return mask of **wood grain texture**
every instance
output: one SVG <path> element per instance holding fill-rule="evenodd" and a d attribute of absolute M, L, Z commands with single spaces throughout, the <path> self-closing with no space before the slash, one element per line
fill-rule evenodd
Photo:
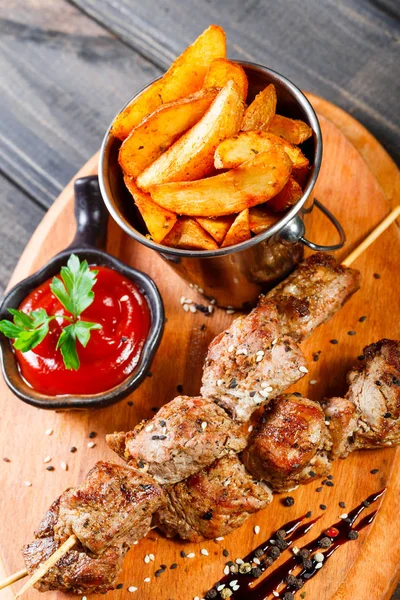
<path fill-rule="evenodd" d="M 78 169 L 98 148 L 111 119 L 132 94 L 158 75 L 160 70 L 64 0 L 16 0 L 11 2 L 0 3 L 0 91 L 2 98 L 0 126 L 0 169 L 45 207 L 49 206 Z"/>
<path fill-rule="evenodd" d="M 300 3 L 289 0 L 210 0 L 206 2 L 163 0 L 149 0 L 135 3 L 133 9 L 131 0 L 74 0 L 75 3 L 127 43 L 164 68 L 204 29 L 211 23 L 221 24 L 227 32 L 228 56 L 263 64 L 285 75 L 299 86 L 326 98 L 348 111 L 367 126 L 370 131 L 380 139 L 396 160 L 400 158 L 397 140 L 400 133 L 398 99 L 399 95 L 400 33 L 399 4 L 395 2 L 366 2 L 362 0 L 333 1 L 308 0 Z"/>
<path fill-rule="evenodd" d="M 90 466 L 99 458 L 113 459 L 113 454 L 105 447 L 104 434 L 109 431 L 129 428 L 142 418 L 152 416 L 151 408 L 162 405 L 176 395 L 176 384 L 183 384 L 185 393 L 192 394 L 198 391 L 202 363 L 208 343 L 232 318 L 219 310 L 209 320 L 200 314 L 184 313 L 179 303 L 181 294 L 194 297 L 194 293 L 150 250 L 132 243 L 111 223 L 109 249 L 125 261 L 138 266 L 152 275 L 159 286 L 166 305 L 167 322 L 165 335 L 152 368 L 153 375 L 132 395 L 133 407 L 124 402 L 102 411 L 72 413 L 43 412 L 19 403 L 0 383 L 1 419 L 0 456 L 9 456 L 11 463 L 0 462 L 0 476 L 7 493 L 1 499 L 1 514 L 13 514 L 14 519 L 0 519 L 0 548 L 3 567 L 7 573 L 21 568 L 20 545 L 28 540 L 40 517 L 52 499 L 66 487 L 82 479 Z M 185 544 L 166 540 L 153 532 L 127 555 L 121 580 L 125 587 L 109 595 L 114 599 L 132 598 L 125 586 L 136 585 L 139 599 L 182 600 L 203 594 L 206 588 L 220 578 L 225 560 L 221 550 L 226 547 L 234 558 L 242 555 L 282 523 L 310 509 L 316 514 L 322 514 L 317 505 L 322 502 L 329 506 L 317 531 L 333 522 L 341 511 L 337 503 L 343 499 L 349 508 L 383 485 L 390 486 L 374 525 L 355 542 L 342 547 L 324 568 L 323 574 L 306 585 L 307 597 L 328 600 L 336 593 L 336 599 L 382 600 L 389 597 L 400 555 L 400 547 L 392 543 L 399 525 L 393 518 L 399 511 L 398 477 L 395 472 L 400 460 L 400 451 L 389 449 L 383 451 L 356 453 L 347 460 L 336 463 L 333 469 L 335 488 L 325 488 L 321 494 L 315 494 L 315 485 L 304 486 L 293 492 L 296 503 L 291 509 L 284 508 L 277 498 L 271 507 L 252 517 L 246 525 L 226 538 L 222 543 Z M 344 375 L 365 344 L 384 336 L 400 337 L 399 323 L 387 309 L 388 305 L 396 309 L 397 292 L 392 283 L 392 275 L 400 256 L 400 233 L 393 224 L 376 244 L 355 265 L 363 271 L 362 290 L 329 322 L 318 330 L 303 346 L 310 363 L 310 373 L 295 389 L 315 399 L 344 392 Z M 346 255 L 388 212 L 388 204 L 380 187 L 356 149 L 328 120 L 321 118 L 325 148 L 325 158 L 316 194 L 345 224 L 349 241 L 341 256 Z M 47 258 L 69 242 L 73 234 L 71 185 L 49 211 L 15 271 L 14 281 L 40 266 Z M 316 214 L 309 236 L 325 244 L 333 234 Z M 340 584 L 364 561 L 366 567 L 355 591 L 348 595 Z M 154 570 L 163 564 L 179 563 L 177 571 L 168 570 L 161 578 L 153 578 Z M 182 547 L 197 554 L 193 560 L 180 558 L 179 553 Z M 45 455 L 52 455 L 53 472 L 46 471 L 42 460 Z M 89 431 L 97 431 L 95 448 L 87 449 Z M 16 427 L 20 435 L 29 431 L 22 444 L 14 444 Z M 147 566 L 143 561 L 144 554 L 155 553 L 156 561 Z M 94 172 L 96 161 L 95 157 L 80 175 Z M 322 350 L 320 361 L 313 364 L 311 356 L 315 350 Z M 68 461 L 69 471 L 63 472 L 59 466 L 61 460 Z M 380 534 L 381 527 L 386 531 L 390 514 L 390 536 Z M 209 550 L 210 557 L 199 556 L 201 546 Z M 256 523 L 262 527 L 258 538 L 252 531 Z M 24 597 L 38 599 L 38 593 L 32 590 Z M 69 454 L 70 445 L 77 445 L 78 453 Z M 360 315 L 368 315 L 365 324 L 358 323 Z M 51 426 L 55 432 L 45 437 L 44 431 Z M 328 341 L 334 337 L 340 341 L 333 347 Z M 21 485 L 24 480 L 32 481 L 32 488 Z M 380 470 L 375 476 L 368 473 L 372 467 Z M 356 330 L 356 336 L 347 336 L 348 330 Z M 151 584 L 142 582 L 147 575 L 151 577 Z M 378 281 L 372 276 L 376 271 L 382 276 Z M 52 593 L 52 598 L 64 598 L 61 594 Z M 310 387 L 311 379 L 316 379 L 318 383 Z M 207 330 L 199 329 L 204 322 Z"/>

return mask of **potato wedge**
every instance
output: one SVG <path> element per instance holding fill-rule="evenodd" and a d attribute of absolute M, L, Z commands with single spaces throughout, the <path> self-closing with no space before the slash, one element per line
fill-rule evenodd
<path fill-rule="evenodd" d="M 268 207 L 273 210 L 277 212 L 283 211 L 292 206 L 300 199 L 303 193 L 302 189 L 295 179 L 291 176 L 288 181 L 281 191 L 268 202 Z"/>
<path fill-rule="evenodd" d="M 275 115 L 271 121 L 269 126 L 268 131 L 282 137 L 293 144 L 300 144 L 312 136 L 312 129 L 305 122 L 288 118 L 280 115 Z"/>
<path fill-rule="evenodd" d="M 300 186 L 301 186 L 303 190 L 308 180 L 310 172 L 310 166 L 308 165 L 303 167 L 293 169 L 292 174 L 293 178 L 298 182 Z"/>
<path fill-rule="evenodd" d="M 151 164 L 185 132 L 200 120 L 218 94 L 218 90 L 209 89 L 200 91 L 187 97 L 161 106 L 138 125 L 122 143 L 119 153 L 119 163 L 124 173 L 136 179 L 140 173 Z"/>
<path fill-rule="evenodd" d="M 150 195 L 145 193 L 138 189 L 133 179 L 125 175 L 124 181 L 127 188 L 133 197 L 136 205 L 145 223 L 150 235 L 155 242 L 160 243 L 173 228 L 177 220 L 177 214 L 161 207 L 152 200 Z"/>
<path fill-rule="evenodd" d="M 269 203 L 250 208 L 249 213 L 249 225 L 250 229 L 254 234 L 258 234 L 263 232 L 268 229 L 278 221 L 279 221 L 280 217 L 268 208 Z"/>
<path fill-rule="evenodd" d="M 234 216 L 221 216 L 223 217 L 209 218 L 197 217 L 196 219 L 199 223 L 215 240 L 220 245 L 224 239 L 234 220 Z"/>
<path fill-rule="evenodd" d="M 224 30 L 216 25 L 211 25 L 175 60 L 163 77 L 155 82 L 141 94 L 118 115 L 113 123 L 112 130 L 113 135 L 124 141 L 134 127 L 138 125 L 143 119 L 164 103 L 170 102 L 189 95 L 201 89 L 205 76 L 212 61 L 217 58 L 222 58 L 226 56 L 226 38 Z"/>
<path fill-rule="evenodd" d="M 268 130 L 269 125 L 276 112 L 277 98 L 275 86 L 270 84 L 256 96 L 252 103 L 248 107 L 245 112 L 241 129 L 244 131 L 251 131 L 255 130 L 264 131 Z"/>
<path fill-rule="evenodd" d="M 248 89 L 248 80 L 244 69 L 238 64 L 224 58 L 220 58 L 213 60 L 205 77 L 204 84 L 204 88 L 222 88 L 231 80 L 236 83 L 241 93 L 243 101 L 246 101 Z"/>
<path fill-rule="evenodd" d="M 249 224 L 249 209 L 244 209 L 238 214 L 229 230 L 226 235 L 221 247 L 225 247 L 230 246 L 241 243 L 251 238 L 251 234 Z"/>
<path fill-rule="evenodd" d="M 196 220 L 184 217 L 178 220 L 173 228 L 163 240 L 163 244 L 167 246 L 183 249 L 194 250 L 214 250 L 218 249 L 218 246 L 214 239 L 204 230 Z"/>
<path fill-rule="evenodd" d="M 213 217 L 236 213 L 269 200 L 279 192 L 288 181 L 292 168 L 292 163 L 287 154 L 279 145 L 267 153 L 262 153 L 236 169 L 231 170 L 225 173 L 197 181 L 168 183 L 155 186 L 150 190 L 153 200 L 163 207 L 185 215 L 201 217 Z"/>
<path fill-rule="evenodd" d="M 261 152 L 267 152 L 277 144 L 283 148 L 293 163 L 293 168 L 302 167 L 308 165 L 308 160 L 304 155 L 300 149 L 284 139 L 271 133 L 258 131 L 243 132 L 221 142 L 217 148 L 214 157 L 214 164 L 215 168 L 220 169 L 236 168 L 242 164 Z"/>
<path fill-rule="evenodd" d="M 146 191 L 156 184 L 178 181 L 188 181 L 198 179 L 207 175 L 213 170 L 214 154 L 216 148 L 222 140 L 235 134 L 240 128 L 243 112 L 243 102 L 238 88 L 234 82 L 229 81 L 225 87 L 221 90 L 212 104 L 201 120 L 187 132 L 153 163 L 138 176 L 137 183 L 140 188 Z"/>

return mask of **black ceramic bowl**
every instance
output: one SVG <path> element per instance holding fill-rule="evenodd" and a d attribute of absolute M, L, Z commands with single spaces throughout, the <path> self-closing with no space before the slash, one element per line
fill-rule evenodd
<path fill-rule="evenodd" d="M 75 185 L 75 214 L 77 226 L 76 235 L 71 245 L 52 259 L 36 273 L 20 282 L 9 291 L 4 298 L 0 308 L 0 319 L 11 319 L 7 308 L 18 308 L 23 299 L 35 288 L 51 277 L 59 273 L 61 267 L 65 265 L 71 253 L 78 255 L 81 260 L 87 260 L 89 264 L 109 267 L 119 272 L 137 285 L 147 300 L 151 315 L 150 331 L 143 347 L 139 361 L 134 371 L 121 383 L 105 392 L 87 395 L 68 395 L 50 396 L 35 391 L 22 377 L 9 339 L 0 333 L 1 363 L 3 376 L 8 386 L 16 396 L 25 402 L 39 408 L 58 410 L 99 408 L 110 405 L 124 398 L 140 385 L 148 371 L 162 336 L 164 325 L 164 309 L 162 299 L 154 282 L 148 275 L 128 266 L 104 251 L 106 240 L 108 215 L 100 194 L 97 175 L 76 180 Z"/>

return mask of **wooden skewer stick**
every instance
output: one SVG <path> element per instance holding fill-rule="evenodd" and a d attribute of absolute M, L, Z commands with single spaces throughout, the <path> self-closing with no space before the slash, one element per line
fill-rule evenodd
<path fill-rule="evenodd" d="M 15 600 L 21 596 L 32 586 L 36 583 L 76 544 L 77 540 L 78 542 L 76 535 L 71 535 L 45 562 L 41 564 L 38 568 L 24 585 L 15 596 Z"/>
<path fill-rule="evenodd" d="M 367 237 L 342 263 L 346 267 L 350 266 L 377 238 L 400 216 L 400 205 L 393 209 L 389 214 Z"/>
<path fill-rule="evenodd" d="M 5 588 L 28 575 L 28 571 L 26 569 L 22 569 L 22 570 L 17 572 L 10 576 L 0 582 L 0 590 Z"/>

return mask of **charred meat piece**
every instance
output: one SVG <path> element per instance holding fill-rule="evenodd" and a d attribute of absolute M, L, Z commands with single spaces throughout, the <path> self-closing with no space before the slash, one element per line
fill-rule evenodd
<path fill-rule="evenodd" d="M 161 408 L 153 419 L 141 423 L 130 432 L 113 434 L 106 437 L 107 442 L 112 449 L 118 450 L 120 455 L 131 464 L 140 469 L 144 469 L 162 484 L 171 484 L 185 479 L 229 452 L 237 453 L 245 447 L 247 441 L 237 426 L 222 409 L 210 400 L 199 397 L 179 396 Z"/>
<path fill-rule="evenodd" d="M 185 480 L 174 485 L 165 487 L 167 505 L 161 508 L 154 516 L 154 523 L 169 537 L 179 536 L 183 539 L 196 542 L 226 535 L 236 528 L 241 526 L 250 515 L 268 505 L 273 498 L 270 489 L 264 484 L 254 481 L 246 471 L 243 465 L 235 455 L 229 455 L 218 460 L 210 466 Z"/>
<path fill-rule="evenodd" d="M 154 480 L 146 474 L 129 467 L 103 462 L 98 462 L 81 485 L 64 492 L 60 498 L 58 520 L 54 526 L 55 538 L 61 543 L 74 533 L 82 544 L 95 554 L 99 554 L 112 545 L 123 544 L 128 547 L 135 541 L 147 535 L 151 525 L 152 515 L 163 501 L 163 492 Z"/>
<path fill-rule="evenodd" d="M 276 491 L 287 491 L 300 484 L 308 483 L 316 477 L 327 474 L 331 468 L 327 455 L 331 442 L 325 420 L 324 412 L 319 404 L 305 398 L 289 394 L 274 399 L 265 409 L 264 414 L 256 427 L 251 434 L 248 447 L 243 452 L 241 458 L 249 472 L 257 479 L 264 480 Z"/>
<path fill-rule="evenodd" d="M 332 399 L 327 403 L 325 409 L 326 413 L 331 419 L 330 425 L 334 441 L 333 454 L 338 457 L 345 457 L 350 450 L 384 447 L 400 443 L 400 342 L 395 340 L 383 339 L 364 348 L 365 365 L 355 368 L 348 373 L 347 379 L 349 388 L 344 400 Z M 339 435 L 342 428 L 342 437 Z"/>
<path fill-rule="evenodd" d="M 210 344 L 204 367 L 201 392 L 204 397 L 210 398 L 225 409 L 236 421 L 247 421 L 257 407 L 270 401 L 270 399 L 280 394 L 297 381 L 307 372 L 305 359 L 301 350 L 293 339 L 285 335 L 281 336 L 278 312 L 273 302 L 265 301 L 247 315 L 237 318 L 228 329 L 215 338 Z"/>
<path fill-rule="evenodd" d="M 23 554 L 28 572 L 31 573 L 45 560 L 72 534 L 76 535 L 79 542 L 34 586 L 41 591 L 58 589 L 75 593 L 104 592 L 115 587 L 121 569 L 123 557 L 133 542 L 147 534 L 151 526 L 152 514 L 165 502 L 162 490 L 152 478 L 129 467 L 100 462 L 89 473 L 86 479 L 79 487 L 66 490 L 52 505 L 40 524 L 33 541 L 24 547 Z"/>
<path fill-rule="evenodd" d="M 80 594 L 86 593 L 105 592 L 114 588 L 117 584 L 121 570 L 123 557 L 127 549 L 120 546 L 110 546 L 99 556 L 88 554 L 81 544 L 77 543 L 76 547 L 71 550 L 59 560 L 34 587 L 40 591 L 58 590 Z M 23 555 L 28 573 L 32 574 L 39 566 L 43 562 L 53 554 L 60 544 L 55 538 L 54 526 L 58 523 L 60 498 L 53 503 L 40 524 L 34 540 L 23 548 Z"/>
<path fill-rule="evenodd" d="M 265 301 L 272 300 L 276 303 L 280 320 L 281 335 L 289 335 L 297 341 L 304 340 L 319 326 L 335 314 L 342 306 L 360 287 L 361 277 L 359 271 L 345 267 L 337 263 L 333 256 L 322 253 L 315 253 L 302 262 L 289 277 L 279 284 L 266 295 Z"/>

